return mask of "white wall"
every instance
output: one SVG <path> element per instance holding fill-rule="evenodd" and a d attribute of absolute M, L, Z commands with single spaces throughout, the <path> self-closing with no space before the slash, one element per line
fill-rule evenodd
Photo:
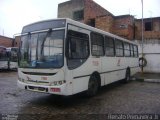
<path fill-rule="evenodd" d="M 160 73 L 160 40 L 144 40 L 143 49 L 144 57 L 145 57 L 147 61 L 147 65 L 148 66 L 144 67 L 144 72 L 149 72 Z M 137 41 L 139 40 L 135 41 L 139 44 L 139 57 L 141 57 L 142 53 L 141 55 L 142 48 L 141 41 Z"/>

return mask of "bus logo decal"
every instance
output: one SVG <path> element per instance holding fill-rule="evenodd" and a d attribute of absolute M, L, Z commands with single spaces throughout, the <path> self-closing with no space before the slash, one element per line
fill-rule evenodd
<path fill-rule="evenodd" d="M 99 64 L 99 62 L 97 61 L 92 61 L 93 66 L 98 66 Z"/>

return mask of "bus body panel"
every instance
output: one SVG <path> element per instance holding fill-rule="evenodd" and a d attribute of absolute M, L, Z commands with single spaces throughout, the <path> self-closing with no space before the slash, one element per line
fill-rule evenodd
<path fill-rule="evenodd" d="M 98 73 L 102 72 L 98 69 L 102 68 L 98 66 L 100 65 L 97 65 L 97 63 L 98 63 L 102 62 L 98 59 L 99 60 L 92 58 L 88 58 L 88 60 L 84 63 L 83 64 L 83 65 L 71 71 L 73 71 L 73 94 L 84 91 L 88 89 L 88 83 L 91 76 L 94 72 L 100 72 Z M 97 62 L 96 64 L 95 66 L 95 61 Z"/>

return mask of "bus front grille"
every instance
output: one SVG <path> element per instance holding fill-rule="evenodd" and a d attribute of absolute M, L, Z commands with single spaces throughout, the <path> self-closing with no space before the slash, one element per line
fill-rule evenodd
<path fill-rule="evenodd" d="M 40 87 L 32 86 L 28 86 L 29 91 L 30 90 L 33 90 L 43 92 L 48 92 L 48 88 Z"/>

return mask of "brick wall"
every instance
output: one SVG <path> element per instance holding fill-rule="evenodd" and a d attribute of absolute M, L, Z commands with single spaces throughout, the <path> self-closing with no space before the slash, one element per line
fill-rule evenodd
<path fill-rule="evenodd" d="M 120 36 L 125 38 L 128 39 L 133 40 L 134 38 L 134 17 L 130 15 L 122 15 L 124 16 L 119 16 L 115 17 L 114 21 L 113 30 L 114 28 L 113 32 L 114 31 L 113 33 Z"/>
<path fill-rule="evenodd" d="M 13 40 L 14 39 L 10 38 L 4 36 L 0 36 L 0 46 L 8 47 L 12 47 L 12 44 Z"/>
<path fill-rule="evenodd" d="M 101 16 L 96 18 L 96 28 L 109 32 L 113 33 L 114 31 L 113 32 L 113 27 L 112 27 L 114 23 L 114 20 L 112 16 L 110 15 L 106 15 L 108 16 Z"/>
<path fill-rule="evenodd" d="M 94 17 L 94 19 L 99 16 L 112 15 L 111 13 L 96 3 L 92 0 L 84 0 L 84 22 L 87 23 L 89 19 L 93 19 Z"/>
<path fill-rule="evenodd" d="M 20 43 L 21 36 L 16 36 L 14 40 L 13 45 L 15 47 L 19 47 Z"/>
<path fill-rule="evenodd" d="M 144 33 L 144 39 L 160 39 L 160 17 L 156 18 L 150 18 L 144 19 L 143 31 Z M 140 40 L 142 39 L 142 20 L 141 19 L 137 19 L 135 22 L 135 39 Z M 150 21 L 152 22 L 152 30 L 150 31 L 145 31 L 145 22 L 147 22 Z"/>
<path fill-rule="evenodd" d="M 105 15 L 107 16 L 102 16 L 101 18 L 101 16 L 96 18 L 96 28 L 102 29 L 103 30 L 117 35 L 130 40 L 134 39 L 134 21 L 133 16 L 127 15 L 122 16 L 114 17 L 110 15 Z"/>

